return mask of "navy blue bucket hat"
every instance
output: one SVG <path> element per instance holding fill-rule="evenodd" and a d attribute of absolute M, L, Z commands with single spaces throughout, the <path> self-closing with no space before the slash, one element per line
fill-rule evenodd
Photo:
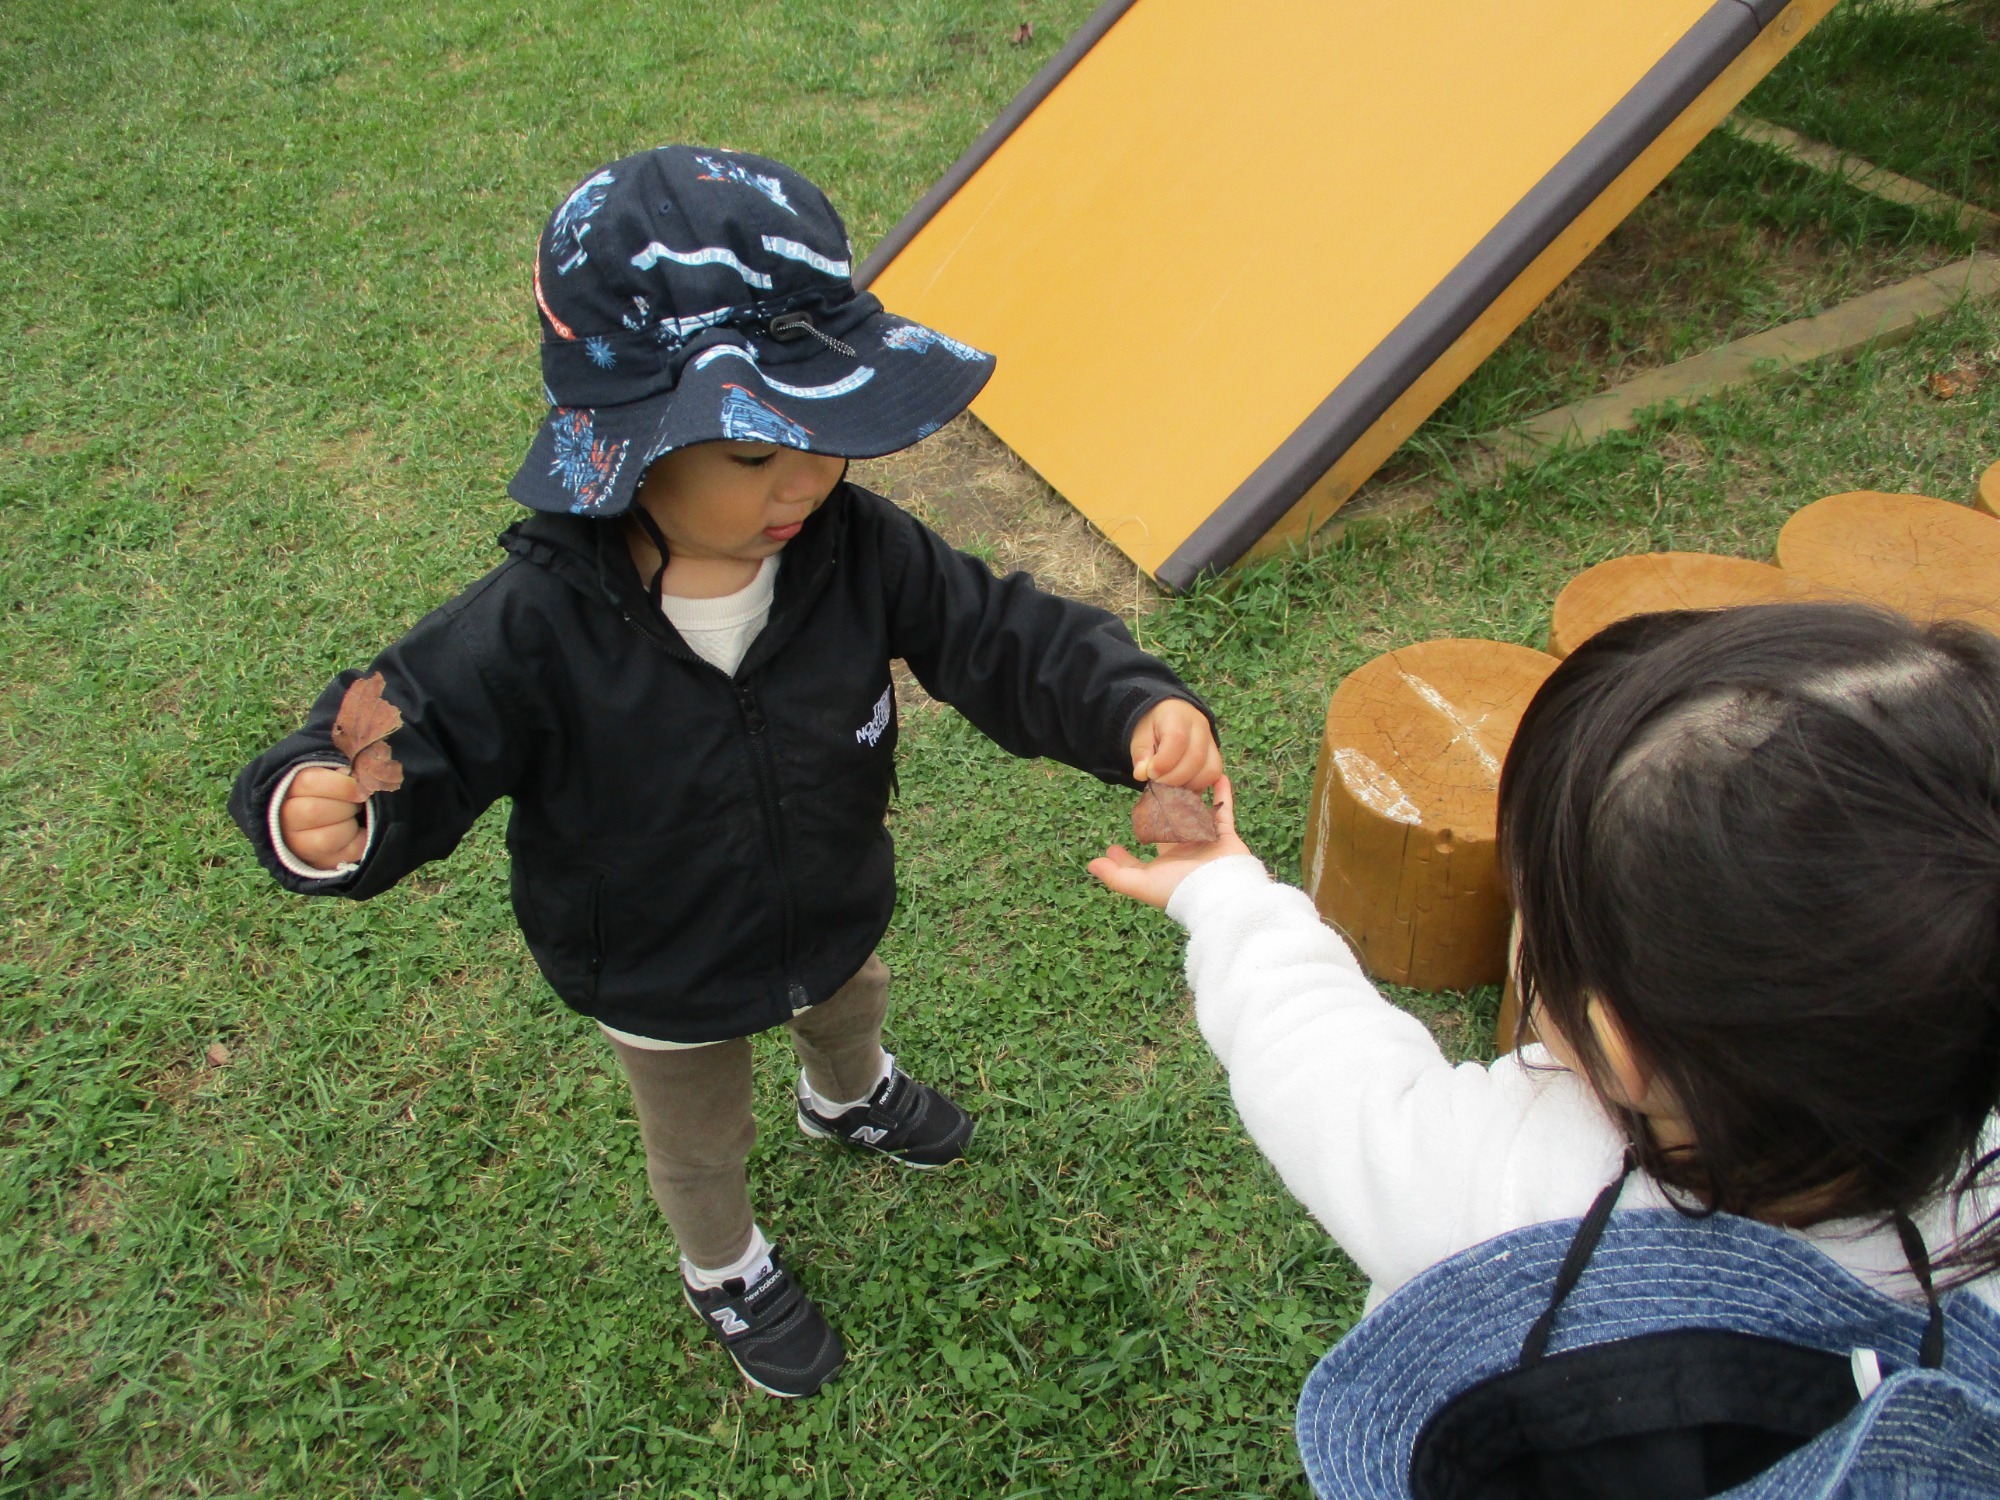
<path fill-rule="evenodd" d="M 722 149 L 674 145 L 623 157 L 585 178 L 552 213 L 538 246 L 534 277 L 546 395 L 552 408 L 508 491 L 533 509 L 604 517 L 624 512 L 647 465 L 672 449 L 723 439 L 766 442 L 853 459 L 898 451 L 927 436 L 965 408 L 992 374 L 992 357 L 926 327 L 885 313 L 878 299 L 853 288 L 849 240 L 839 215 L 817 187 L 781 163 Z"/>
<path fill-rule="evenodd" d="M 1925 1309 L 1883 1296 L 1795 1235 L 1729 1215 L 1692 1218 L 1668 1209 L 1610 1213 L 1613 1188 L 1586 1219 L 1539 1224 L 1497 1237 L 1428 1270 L 1397 1291 L 1321 1360 L 1306 1383 L 1297 1411 L 1297 1437 L 1308 1479 L 1319 1500 L 1444 1500 L 1727 1495 L 1732 1500 L 1872 1500 L 2000 1495 L 2000 1314 L 1970 1291 L 1954 1291 Z M 1927 1284 L 1920 1243 L 1912 1264 Z"/>

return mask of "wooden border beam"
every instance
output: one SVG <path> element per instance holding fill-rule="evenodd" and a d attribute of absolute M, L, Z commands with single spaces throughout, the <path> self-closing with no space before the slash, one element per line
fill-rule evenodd
<path fill-rule="evenodd" d="M 1894 344 L 1966 301 L 2000 296 L 2000 256 L 1980 254 L 1857 298 L 1826 311 L 1641 374 L 1596 396 L 1549 411 L 1514 429 L 1473 439 L 1455 458 L 1456 476 L 1480 485 L 1495 482 L 1508 468 L 1539 460 L 1561 446 L 1590 443 L 1611 432 L 1632 429 L 1648 409 L 1686 406 L 1754 381 L 1783 377 L 1806 364 Z M 1374 486 L 1360 494 L 1319 532 L 1319 539 L 1332 540 L 1350 531 L 1411 517 L 1431 508 L 1448 481 L 1428 477 L 1394 486 Z"/>
<path fill-rule="evenodd" d="M 1805 167 L 1830 175 L 1869 195 L 1907 207 L 1934 213 L 1988 241 L 2000 241 L 2000 216 L 1781 126 L 1737 112 L 1725 119 L 1725 127 L 1737 137 L 1765 147 Z"/>

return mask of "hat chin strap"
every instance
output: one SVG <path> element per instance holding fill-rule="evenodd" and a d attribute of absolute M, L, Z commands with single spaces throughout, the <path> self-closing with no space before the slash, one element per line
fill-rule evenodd
<path fill-rule="evenodd" d="M 1922 1235 L 1908 1215 L 1898 1209 L 1893 1220 L 1912 1273 L 1924 1293 L 1929 1309 L 1929 1318 L 1920 1348 L 1920 1367 L 1928 1369 L 1942 1368 L 1945 1331 L 1943 1314 L 1933 1283 L 1932 1267 Z"/>
<path fill-rule="evenodd" d="M 1637 1165 L 1634 1154 L 1628 1150 L 1617 1178 L 1599 1193 L 1584 1217 L 1558 1270 L 1549 1304 L 1527 1332 L 1518 1364 L 1520 1369 L 1532 1368 L 1543 1359 L 1559 1310 L 1580 1279 L 1600 1239 L 1625 1184 Z M 1907 1215 L 1899 1210 L 1892 1217 L 1913 1276 L 1924 1294 L 1930 1312 L 1920 1347 L 1919 1366 L 1926 1369 L 1942 1368 L 1945 1337 L 1944 1315 L 1934 1287 L 1930 1259 L 1921 1233 Z"/>
<path fill-rule="evenodd" d="M 663 581 L 670 554 L 666 539 L 655 521 L 643 505 L 635 499 L 626 514 L 638 523 L 655 549 L 659 559 L 659 563 L 646 586 L 647 593 L 656 611 L 663 609 Z"/>

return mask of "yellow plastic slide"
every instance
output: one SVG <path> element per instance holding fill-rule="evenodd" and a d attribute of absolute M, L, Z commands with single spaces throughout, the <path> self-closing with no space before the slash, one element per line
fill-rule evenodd
<path fill-rule="evenodd" d="M 997 354 L 996 374 L 974 407 L 978 416 L 1148 573 L 1176 589 L 1251 552 L 1308 536 L 1834 3 L 1830 0 L 1284 0 L 1117 0 L 1104 6 L 870 257 L 859 277 L 891 308 Z"/>

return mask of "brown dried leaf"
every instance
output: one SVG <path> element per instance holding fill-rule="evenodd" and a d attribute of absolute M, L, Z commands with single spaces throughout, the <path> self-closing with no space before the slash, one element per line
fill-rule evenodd
<path fill-rule="evenodd" d="M 1212 811 L 1199 792 L 1150 781 L 1132 811 L 1132 827 L 1135 840 L 1142 843 L 1212 843 L 1218 839 L 1219 833 Z"/>
<path fill-rule="evenodd" d="M 1010 38 L 1013 45 L 1022 45 L 1032 40 L 1034 28 L 1031 22 L 1022 22 L 1016 29 Z"/>
<path fill-rule="evenodd" d="M 1960 365 L 1950 370 L 1934 372 L 1927 377 L 1926 388 L 1933 397 L 1940 400 L 1947 400 L 1976 391 L 1980 383 L 1979 375 L 1976 370 Z"/>
<path fill-rule="evenodd" d="M 384 697 L 385 680 L 379 671 L 352 683 L 343 697 L 331 735 L 335 748 L 349 757 L 349 771 L 365 795 L 401 788 L 404 770 L 386 743 L 386 738 L 402 727 L 401 711 Z"/>
<path fill-rule="evenodd" d="M 231 1059 L 230 1049 L 223 1043 L 218 1041 L 212 1044 L 206 1049 L 205 1058 L 209 1066 L 220 1067 L 227 1065 Z"/>
<path fill-rule="evenodd" d="M 379 791 L 396 791 L 403 785 L 404 773 L 401 763 L 395 759 L 386 742 L 378 741 L 365 746 L 353 759 L 350 772 L 364 796 L 371 796 Z"/>
<path fill-rule="evenodd" d="M 400 711 L 383 697 L 385 682 L 382 674 L 377 672 L 352 683 L 343 698 L 332 729 L 332 740 L 335 748 L 352 760 L 366 747 L 385 738 L 403 726 Z"/>

